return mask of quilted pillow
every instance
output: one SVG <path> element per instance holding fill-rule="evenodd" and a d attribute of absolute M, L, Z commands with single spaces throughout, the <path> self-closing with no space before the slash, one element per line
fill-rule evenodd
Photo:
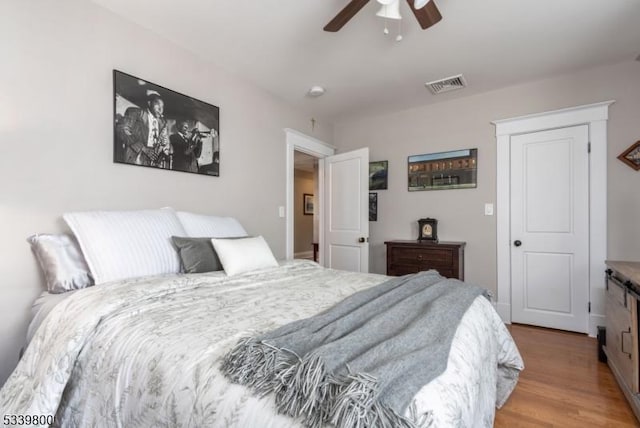
<path fill-rule="evenodd" d="M 136 277 L 180 272 L 180 260 L 171 242 L 171 236 L 185 236 L 185 231 L 173 210 L 160 209 L 158 210 L 77 212 L 64 214 L 63 218 L 76 236 L 96 284 L 117 280 Z"/>
<path fill-rule="evenodd" d="M 48 292 L 56 294 L 87 287 L 94 284 L 93 277 L 77 243 L 71 236 L 64 234 L 36 234 L 27 238 L 44 275 Z"/>

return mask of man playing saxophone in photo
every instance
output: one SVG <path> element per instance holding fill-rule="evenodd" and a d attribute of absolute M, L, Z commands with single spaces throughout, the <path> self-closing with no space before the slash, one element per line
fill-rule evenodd
<path fill-rule="evenodd" d="M 153 166 L 163 168 L 171 168 L 171 147 L 168 136 L 167 123 L 163 116 L 164 110 L 164 102 L 158 93 L 153 92 L 148 95 L 146 108 L 142 109 L 129 107 L 125 113 L 121 126 L 117 126 L 117 135 L 125 144 L 125 162 L 138 165 Z"/>

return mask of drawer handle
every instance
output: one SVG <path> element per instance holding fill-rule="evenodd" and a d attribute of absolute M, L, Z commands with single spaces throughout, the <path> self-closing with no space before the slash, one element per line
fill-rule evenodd
<path fill-rule="evenodd" d="M 631 330 L 629 326 L 628 331 L 621 331 L 621 352 L 628 355 L 629 359 L 633 358 L 631 352 L 628 352 L 624 351 L 624 334 L 631 334 Z"/>
<path fill-rule="evenodd" d="M 422 260 L 423 259 L 423 255 L 419 254 L 417 257 L 418 260 Z"/>

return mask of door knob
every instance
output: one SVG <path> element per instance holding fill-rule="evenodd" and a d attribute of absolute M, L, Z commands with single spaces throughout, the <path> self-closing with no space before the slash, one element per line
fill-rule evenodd
<path fill-rule="evenodd" d="M 514 243 L 515 246 L 518 247 L 522 245 L 522 242 L 519 240 L 515 240 Z"/>
<path fill-rule="evenodd" d="M 365 238 L 364 237 L 360 237 L 358 240 L 359 243 L 363 243 L 365 242 Z"/>

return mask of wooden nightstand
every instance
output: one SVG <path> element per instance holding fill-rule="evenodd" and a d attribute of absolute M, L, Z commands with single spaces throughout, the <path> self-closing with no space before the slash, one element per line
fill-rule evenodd
<path fill-rule="evenodd" d="M 442 276 L 464 280 L 464 252 L 465 242 L 440 242 L 409 240 L 394 240 L 385 242 L 387 249 L 387 275 L 394 276 L 398 276 L 433 269 L 437 270 Z"/>

